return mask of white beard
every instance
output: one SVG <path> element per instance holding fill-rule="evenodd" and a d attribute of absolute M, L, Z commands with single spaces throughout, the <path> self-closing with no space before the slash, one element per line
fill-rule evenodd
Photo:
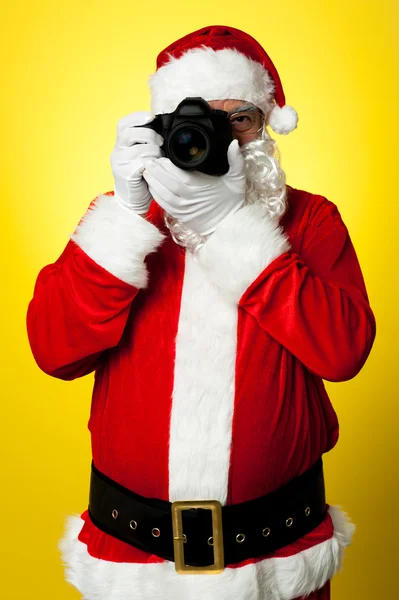
<path fill-rule="evenodd" d="M 245 204 L 263 204 L 269 217 L 274 220 L 279 220 L 287 210 L 285 175 L 279 164 L 279 155 L 275 140 L 270 137 L 265 128 L 262 132 L 261 138 L 244 145 L 241 150 L 245 160 L 245 170 L 247 182 Z M 171 233 L 172 237 L 176 243 L 195 253 L 206 241 L 206 236 L 199 235 L 180 221 L 165 212 L 164 216 L 165 222 Z"/>

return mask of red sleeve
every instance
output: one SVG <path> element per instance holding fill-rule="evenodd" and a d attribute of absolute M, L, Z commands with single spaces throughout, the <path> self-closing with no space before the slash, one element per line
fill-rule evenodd
<path fill-rule="evenodd" d="M 126 323 L 131 302 L 139 290 L 120 280 L 95 263 L 74 241 L 70 240 L 62 254 L 55 263 L 45 266 L 40 272 L 37 278 L 32 299 L 29 304 L 27 314 L 27 331 L 31 349 L 38 366 L 48 374 L 61 379 L 72 379 L 88 374 L 97 368 L 103 351 L 118 344 Z"/>
<path fill-rule="evenodd" d="M 61 255 L 55 263 L 47 265 L 39 272 L 26 316 L 27 333 L 32 353 L 39 367 L 47 374 L 65 380 L 70 380 L 90 373 L 98 367 L 106 350 L 115 346 L 119 343 L 127 321 L 132 301 L 141 289 L 147 286 L 148 274 L 144 261 L 146 256 L 157 248 L 164 237 L 154 225 L 115 203 L 112 195 L 107 194 L 98 197 L 92 202 Z"/>
<path fill-rule="evenodd" d="M 375 319 L 370 306 L 360 266 L 348 232 L 335 205 L 323 198 L 324 202 L 315 222 L 307 227 L 299 254 L 291 250 L 282 253 L 264 269 L 244 293 L 239 302 L 240 306 L 257 320 L 260 326 L 301 361 L 310 371 L 329 381 L 343 381 L 353 378 L 362 368 L 372 348 L 376 331 Z"/>

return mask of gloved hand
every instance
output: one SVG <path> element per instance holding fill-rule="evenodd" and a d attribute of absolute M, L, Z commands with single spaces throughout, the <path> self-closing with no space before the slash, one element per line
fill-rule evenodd
<path fill-rule="evenodd" d="M 114 198 L 128 208 L 141 215 L 146 214 L 150 206 L 152 198 L 142 174 L 144 168 L 143 159 L 147 157 L 158 158 L 163 155 L 160 147 L 163 143 L 163 138 L 153 130 L 139 126 L 150 122 L 155 118 L 151 113 L 143 112 L 136 112 L 128 115 L 119 120 L 117 127 L 117 140 L 111 155 L 111 165 L 114 178 Z"/>
<path fill-rule="evenodd" d="M 160 158 L 156 160 L 146 159 L 143 176 L 148 183 L 149 190 L 152 196 L 161 207 L 174 218 L 178 219 L 198 234 L 205 235 L 213 233 L 222 220 L 244 206 L 246 179 L 244 172 L 244 160 L 239 147 L 238 140 L 233 140 L 228 149 L 228 159 L 230 167 L 228 173 L 222 176 L 209 175 L 195 171 L 187 171 L 177 168 L 168 158 Z"/>

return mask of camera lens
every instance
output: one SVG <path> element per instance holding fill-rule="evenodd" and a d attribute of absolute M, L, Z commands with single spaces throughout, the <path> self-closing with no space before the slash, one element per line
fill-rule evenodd
<path fill-rule="evenodd" d="M 181 125 L 175 129 L 172 133 L 169 140 L 169 150 L 174 161 L 184 168 L 195 168 L 207 158 L 210 145 L 208 135 L 201 129 L 191 125 Z"/>

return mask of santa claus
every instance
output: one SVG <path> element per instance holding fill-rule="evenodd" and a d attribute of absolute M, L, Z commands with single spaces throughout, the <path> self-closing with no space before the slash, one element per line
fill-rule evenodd
<path fill-rule="evenodd" d="M 89 425 L 93 458 L 87 511 L 70 518 L 61 545 L 67 578 L 89 600 L 291 600 L 306 596 L 318 600 L 330 598 L 330 580 L 341 564 L 344 547 L 349 545 L 354 528 L 343 511 L 326 503 L 322 458 L 338 441 L 338 421 L 322 381 L 344 381 L 354 377 L 364 365 L 375 338 L 375 322 L 356 254 L 337 207 L 324 197 L 287 186 L 275 146 L 265 126 L 284 135 L 297 127 L 297 113 L 286 105 L 281 80 L 268 54 L 251 36 L 231 27 L 211 26 L 187 35 L 159 53 L 156 72 L 151 76 L 152 113 L 134 113 L 121 120 L 111 162 L 115 187 L 92 201 L 57 261 L 41 269 L 27 313 L 27 327 L 32 353 L 41 370 L 66 381 L 95 372 Z M 164 155 L 164 138 L 150 126 L 154 115 L 170 114 L 185 97 L 202 98 L 230 122 L 233 140 L 227 149 L 228 172 L 217 175 L 180 168 Z"/>

